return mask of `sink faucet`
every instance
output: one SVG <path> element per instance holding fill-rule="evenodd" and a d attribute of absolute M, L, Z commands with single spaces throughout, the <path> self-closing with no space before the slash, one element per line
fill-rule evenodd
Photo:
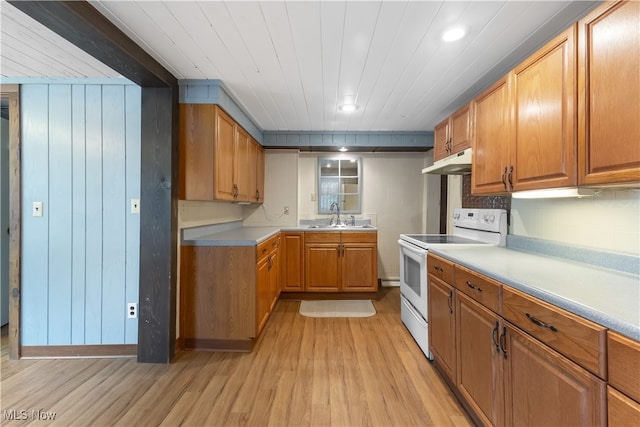
<path fill-rule="evenodd" d="M 355 226 L 356 225 L 355 216 L 353 215 L 350 216 L 351 222 L 351 226 Z"/>
<path fill-rule="evenodd" d="M 339 206 L 337 202 L 332 202 L 329 210 L 331 214 L 332 212 L 332 216 L 330 220 L 330 225 L 340 225 L 340 210 Z M 333 214 L 336 213 L 336 218 L 334 223 L 334 219 Z"/>

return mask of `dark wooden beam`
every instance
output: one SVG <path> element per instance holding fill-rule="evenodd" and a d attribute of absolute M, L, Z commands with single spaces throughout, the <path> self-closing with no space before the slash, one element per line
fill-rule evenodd
<path fill-rule="evenodd" d="M 18 9 L 69 41 L 133 82 L 143 87 L 163 87 L 178 85 L 175 77 L 117 27 L 86 1 L 35 1 L 9 0 L 8 2 Z"/>
<path fill-rule="evenodd" d="M 140 272 L 138 351 L 138 361 L 149 363 L 169 363 L 175 354 L 176 326 L 177 231 L 178 133 L 178 88 L 152 88 L 144 87 L 142 91 L 141 201 Z"/>

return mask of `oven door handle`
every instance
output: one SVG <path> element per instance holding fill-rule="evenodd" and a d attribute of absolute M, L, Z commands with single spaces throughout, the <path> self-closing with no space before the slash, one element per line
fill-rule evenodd
<path fill-rule="evenodd" d="M 400 239 L 398 243 L 400 246 L 408 251 L 418 255 L 422 257 L 424 257 L 427 255 L 428 251 L 406 242 Z"/>

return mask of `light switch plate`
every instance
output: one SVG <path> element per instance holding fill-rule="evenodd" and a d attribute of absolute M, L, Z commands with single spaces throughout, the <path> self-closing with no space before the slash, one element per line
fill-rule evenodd
<path fill-rule="evenodd" d="M 32 208 L 33 212 L 33 217 L 42 217 L 43 215 L 43 202 L 39 201 L 37 202 L 33 202 Z"/>
<path fill-rule="evenodd" d="M 131 213 L 135 214 L 139 214 L 140 212 L 140 199 L 131 199 Z"/>

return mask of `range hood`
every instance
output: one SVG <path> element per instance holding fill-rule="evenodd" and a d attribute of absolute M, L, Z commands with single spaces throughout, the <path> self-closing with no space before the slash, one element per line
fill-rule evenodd
<path fill-rule="evenodd" d="M 460 152 L 437 161 L 433 165 L 423 169 L 422 173 L 426 174 L 449 175 L 462 175 L 471 173 L 472 153 L 472 149 L 468 148 Z"/>

